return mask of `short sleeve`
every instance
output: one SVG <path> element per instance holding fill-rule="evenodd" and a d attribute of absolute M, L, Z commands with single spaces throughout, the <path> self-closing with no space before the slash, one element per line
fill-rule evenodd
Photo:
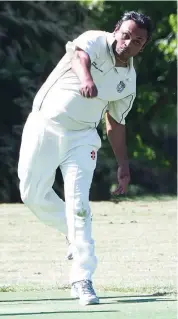
<path fill-rule="evenodd" d="M 73 53 L 74 52 L 76 47 L 78 47 L 85 51 L 89 56 L 92 62 L 99 56 L 101 43 L 102 42 L 101 37 L 102 39 L 102 35 L 100 31 L 86 31 L 78 37 L 71 42 L 70 40 L 66 45 L 66 52 L 71 53 Z"/>
<path fill-rule="evenodd" d="M 123 125 L 125 125 L 125 119 L 131 109 L 135 98 L 135 94 L 132 94 L 120 100 L 109 102 L 109 106 L 108 110 L 110 115 L 119 123 Z"/>

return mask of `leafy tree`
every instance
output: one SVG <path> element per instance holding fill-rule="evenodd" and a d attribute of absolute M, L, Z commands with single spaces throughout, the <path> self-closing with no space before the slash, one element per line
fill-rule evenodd
<path fill-rule="evenodd" d="M 1 1 L 0 6 L 0 61 L 1 65 L 0 72 L 1 101 L 0 134 L 0 202 L 15 202 L 20 200 L 18 187 L 17 168 L 18 156 L 23 125 L 30 110 L 34 96 L 44 80 L 65 52 L 65 43 L 87 29 L 100 29 L 112 31 L 115 24 L 123 12 L 127 10 L 140 10 L 150 15 L 155 23 L 155 30 L 152 41 L 135 61 L 138 77 L 138 86 L 137 97 L 133 108 L 128 117 L 128 136 L 129 152 L 131 161 L 132 183 L 138 190 L 160 192 L 175 192 L 176 186 L 176 179 L 175 175 L 176 167 L 176 75 L 176 2 L 166 1 L 162 7 L 159 2 L 127 2 L 77 1 L 47 2 L 15 1 L 9 2 Z M 91 194 L 91 199 L 110 199 L 109 191 L 114 180 L 116 181 L 115 173 L 116 163 L 111 149 L 107 141 L 104 122 L 99 127 L 99 133 L 103 142 L 103 146 L 99 153 L 99 158 Z M 55 186 L 58 192 L 62 195 L 61 176 L 57 171 L 57 181 Z"/>

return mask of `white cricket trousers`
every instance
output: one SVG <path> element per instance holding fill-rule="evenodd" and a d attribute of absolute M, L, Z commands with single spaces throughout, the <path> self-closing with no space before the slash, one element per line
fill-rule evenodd
<path fill-rule="evenodd" d="M 97 261 L 94 250 L 94 243 L 91 232 L 91 216 L 89 204 L 89 192 L 95 167 L 96 167 L 97 151 L 101 147 L 101 142 L 97 132 L 94 128 L 77 131 L 70 131 L 60 127 L 60 125 L 42 117 L 41 113 L 37 111 L 32 111 L 28 117 L 23 131 L 20 152 L 18 168 L 18 174 L 20 181 L 20 192 L 22 200 L 31 211 L 41 220 L 47 224 L 54 227 L 67 236 L 73 248 L 73 260 L 69 279 L 70 283 L 86 279 L 91 280 L 93 274 L 97 265 Z M 54 191 L 52 187 L 55 179 L 56 170 L 59 165 L 63 176 L 64 181 L 65 203 L 60 199 Z"/>

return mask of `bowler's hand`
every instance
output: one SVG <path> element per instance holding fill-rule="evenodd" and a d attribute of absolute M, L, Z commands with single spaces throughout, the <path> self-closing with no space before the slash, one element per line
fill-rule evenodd
<path fill-rule="evenodd" d="M 92 98 L 96 97 L 98 93 L 97 88 L 95 84 L 92 80 L 88 80 L 84 81 L 81 85 L 80 90 L 80 94 L 84 97 L 88 98 Z"/>
<path fill-rule="evenodd" d="M 129 166 L 128 164 L 124 164 L 124 165 L 119 167 L 117 172 L 117 176 L 118 182 L 119 184 L 117 188 L 113 193 L 113 195 L 116 195 L 125 194 L 127 190 L 128 185 L 130 181 L 130 175 Z"/>

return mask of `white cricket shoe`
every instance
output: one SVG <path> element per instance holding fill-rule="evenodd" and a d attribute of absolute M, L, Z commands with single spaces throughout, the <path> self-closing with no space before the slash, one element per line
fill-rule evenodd
<path fill-rule="evenodd" d="M 83 281 L 79 281 L 72 284 L 71 291 L 71 297 L 75 298 L 79 298 L 79 303 L 84 306 L 87 305 L 92 305 L 99 304 L 99 298 L 97 297 L 92 285 L 92 282 L 89 280 L 81 280 Z"/>

